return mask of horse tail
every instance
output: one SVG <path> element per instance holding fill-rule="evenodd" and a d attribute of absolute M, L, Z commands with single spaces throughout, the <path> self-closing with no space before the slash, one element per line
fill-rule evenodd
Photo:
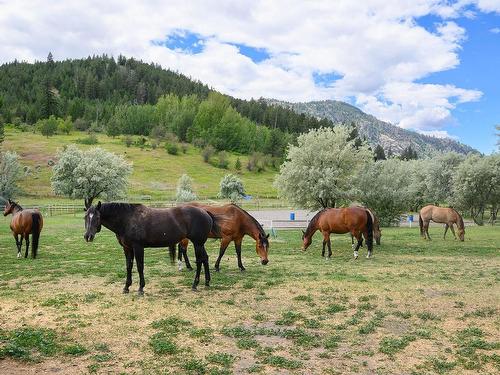
<path fill-rule="evenodd" d="M 174 245 L 170 245 L 168 248 L 169 250 L 169 254 L 171 262 L 171 264 L 174 264 L 176 255 L 176 248 L 175 243 Z"/>
<path fill-rule="evenodd" d="M 221 235 L 221 229 L 218 223 L 215 215 L 214 215 L 210 212 L 206 211 L 211 218 L 212 220 L 212 225 L 210 231 L 214 236 L 220 237 Z"/>
<path fill-rule="evenodd" d="M 40 232 L 40 220 L 41 218 L 39 213 L 32 213 L 32 255 L 34 259 L 35 257 L 36 259 L 39 242 Z"/>
<path fill-rule="evenodd" d="M 373 246 L 373 223 L 372 216 L 369 210 L 364 210 L 366 211 L 367 221 L 366 225 L 367 235 L 366 242 L 368 249 L 369 254 L 371 253 Z"/>
<path fill-rule="evenodd" d="M 419 222 L 420 232 L 421 236 L 424 236 L 424 228 L 421 212 L 419 214 Z"/>

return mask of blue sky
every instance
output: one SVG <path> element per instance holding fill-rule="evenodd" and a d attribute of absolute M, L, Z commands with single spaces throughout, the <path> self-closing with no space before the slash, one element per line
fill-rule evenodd
<path fill-rule="evenodd" d="M 116 56 L 120 54 L 160 64 L 165 68 L 176 70 L 227 94 L 246 99 L 264 97 L 297 102 L 332 99 L 346 101 L 379 118 L 404 128 L 439 137 L 452 137 L 487 154 L 495 150 L 494 126 L 500 123 L 500 80 L 497 68 L 500 64 L 500 0 L 365 0 L 359 3 L 348 0 L 320 0 L 307 2 L 300 0 L 242 0 L 236 1 L 186 0 L 168 0 L 160 2 L 139 2 L 128 0 L 110 0 L 98 6 L 91 0 L 56 2 L 37 0 L 20 0 L 13 2 L 0 2 L 0 63 L 14 60 L 29 61 L 44 60 L 50 50 L 57 60 L 103 54 Z"/>

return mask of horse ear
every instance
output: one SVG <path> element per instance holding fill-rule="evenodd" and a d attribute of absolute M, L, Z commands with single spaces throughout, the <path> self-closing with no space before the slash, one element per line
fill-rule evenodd
<path fill-rule="evenodd" d="M 98 211 L 101 207 L 101 201 L 99 201 L 96 207 Z"/>
<path fill-rule="evenodd" d="M 268 239 L 270 235 L 269 232 L 266 236 L 266 239 Z"/>
<path fill-rule="evenodd" d="M 84 200 L 85 212 L 90 206 L 89 201 L 86 197 Z"/>

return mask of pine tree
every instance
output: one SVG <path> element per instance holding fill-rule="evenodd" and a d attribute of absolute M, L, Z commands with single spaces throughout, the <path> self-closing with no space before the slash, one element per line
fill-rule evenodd
<path fill-rule="evenodd" d="M 375 161 L 382 160 L 386 160 L 386 157 L 384 149 L 380 144 L 378 144 L 375 149 L 374 153 L 374 157 Z"/>

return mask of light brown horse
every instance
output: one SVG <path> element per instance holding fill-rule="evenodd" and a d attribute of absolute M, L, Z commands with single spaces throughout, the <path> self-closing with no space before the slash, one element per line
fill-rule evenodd
<path fill-rule="evenodd" d="M 350 233 L 358 242 L 353 254 L 356 260 L 358 256 L 358 251 L 364 236 L 368 249 L 367 259 L 372 255 L 373 247 L 373 222 L 371 213 L 366 209 L 358 207 L 348 207 L 346 208 L 330 208 L 324 209 L 316 214 L 311 220 L 307 228 L 302 237 L 303 241 L 303 245 L 302 249 L 305 250 L 309 247 L 312 241 L 312 237 L 316 231 L 320 230 L 323 236 L 323 243 L 322 256 L 325 256 L 325 246 L 328 246 L 328 258 L 332 256 L 330 237 L 331 233 L 341 234 Z"/>
<path fill-rule="evenodd" d="M 420 210 L 419 217 L 420 232 L 422 237 L 431 240 L 428 230 L 429 224 L 431 220 L 437 223 L 445 223 L 445 230 L 443 238 L 445 238 L 448 228 L 450 228 L 456 240 L 456 235 L 453 226 L 455 224 L 458 230 L 458 236 L 460 241 L 464 241 L 465 227 L 462 217 L 455 209 L 451 208 L 439 207 L 432 205 L 427 205 Z"/>
<path fill-rule="evenodd" d="M 242 272 L 245 270 L 241 258 L 241 246 L 244 235 L 248 235 L 256 241 L 256 252 L 259 256 L 263 265 L 268 263 L 269 236 L 255 218 L 254 218 L 247 212 L 235 204 L 228 204 L 221 206 L 217 206 L 203 205 L 194 203 L 189 204 L 203 209 L 214 215 L 220 228 L 220 234 L 209 233 L 209 238 L 220 238 L 221 240 L 219 256 L 215 264 L 215 270 L 219 272 L 221 260 L 230 242 L 234 241 L 237 257 L 238 266 Z M 181 261 L 183 255 L 186 262 L 186 266 L 190 268 L 189 260 L 187 256 L 188 239 L 183 239 L 179 245 L 179 270 L 183 266 Z"/>
<path fill-rule="evenodd" d="M 13 215 L 10 225 L 10 228 L 16 241 L 18 252 L 16 257 L 21 258 L 21 250 L 23 238 L 25 239 L 26 245 L 25 258 L 27 258 L 30 241 L 29 240 L 29 235 L 32 234 L 32 256 L 35 260 L 37 253 L 40 233 L 43 227 L 43 219 L 41 213 L 35 209 L 28 209 L 24 210 L 19 204 L 9 199 L 4 209 L 4 216 L 11 214 Z"/>

